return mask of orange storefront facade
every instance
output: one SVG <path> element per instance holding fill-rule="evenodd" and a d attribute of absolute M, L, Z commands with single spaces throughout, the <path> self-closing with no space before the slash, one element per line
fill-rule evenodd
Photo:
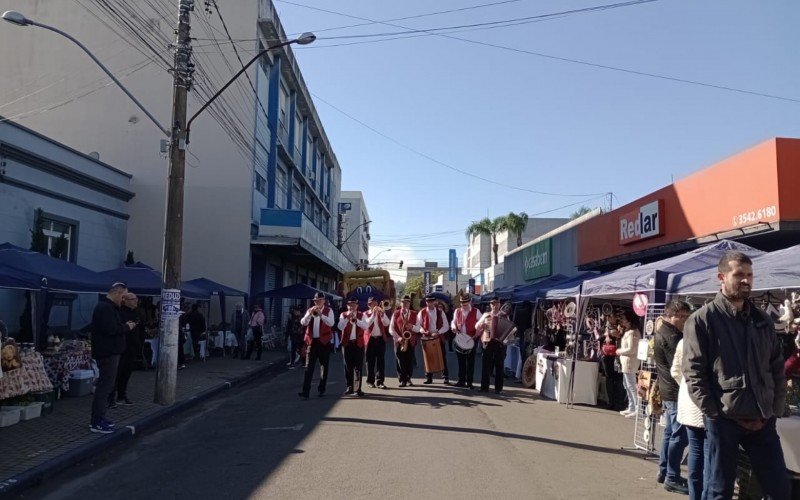
<path fill-rule="evenodd" d="M 734 239 L 764 250 L 772 250 L 800 243 L 800 139 L 774 138 L 715 164 L 617 209 L 589 220 L 578 227 L 578 265 L 580 269 L 613 269 L 633 262 L 654 260 L 685 251 L 698 246 L 723 239 Z"/>

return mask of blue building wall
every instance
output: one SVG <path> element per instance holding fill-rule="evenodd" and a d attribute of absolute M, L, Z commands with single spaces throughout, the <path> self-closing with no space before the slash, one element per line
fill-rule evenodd
<path fill-rule="evenodd" d="M 128 201 L 135 195 L 129 189 L 131 179 L 130 175 L 16 124 L 0 121 L 0 243 L 7 242 L 29 249 L 36 208 L 41 208 L 49 219 L 74 226 L 74 239 L 72 261 L 93 270 L 100 271 L 120 266 L 125 257 L 128 214 Z M 0 290 L 0 318 L 13 330 L 18 329 L 18 319 L 25 305 L 24 294 L 16 290 Z M 73 328 L 80 328 L 90 321 L 92 310 L 97 300 L 95 295 L 81 294 L 73 304 Z M 50 324 L 59 325 L 66 322 L 66 308 L 55 308 Z"/>

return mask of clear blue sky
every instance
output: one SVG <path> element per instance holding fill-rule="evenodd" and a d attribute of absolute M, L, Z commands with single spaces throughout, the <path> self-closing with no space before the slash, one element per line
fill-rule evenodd
<path fill-rule="evenodd" d="M 800 103 L 609 70 L 435 36 L 424 36 L 379 42 L 375 38 L 330 40 L 324 37 L 403 31 L 396 27 L 376 24 L 321 32 L 315 45 L 295 50 L 310 92 L 399 142 L 451 166 L 507 184 L 535 190 L 567 194 L 614 192 L 616 207 L 773 136 L 800 137 Z M 564 16 L 516 26 L 453 33 L 457 37 L 592 63 L 800 100 L 800 65 L 798 61 L 800 2 L 785 0 L 758 2 L 739 0 L 680 1 L 660 0 L 638 5 Z M 580 201 L 585 198 L 539 195 L 490 184 L 459 174 L 403 148 L 350 119 L 319 99 L 314 101 L 343 170 L 342 189 L 363 191 L 372 220 L 373 254 L 390 247 L 380 258 L 436 260 L 446 266 L 447 248 L 456 247 L 460 258 L 466 242 L 463 231 L 472 220 L 522 210 L 532 215 Z M 378 21 L 495 2 L 499 0 L 375 1 L 274 0 L 288 34 L 349 25 L 364 21 L 295 5 L 299 4 Z M 417 30 L 513 19 L 610 4 L 615 0 L 582 1 L 518 0 L 495 6 L 392 22 Z M 577 206 L 554 211 L 547 216 L 568 216 Z M 435 238 L 417 235 L 450 231 Z M 597 207 L 603 201 L 595 199 L 585 204 Z M 357 45 L 325 46 L 367 41 Z"/>

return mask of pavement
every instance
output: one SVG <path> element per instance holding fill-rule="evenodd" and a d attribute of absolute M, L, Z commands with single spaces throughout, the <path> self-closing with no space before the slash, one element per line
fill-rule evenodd
<path fill-rule="evenodd" d="M 420 369 L 415 370 L 415 388 L 399 388 L 395 378 L 387 379 L 388 390 L 366 388 L 365 398 L 345 396 L 341 355 L 333 355 L 327 395 L 306 400 L 297 397 L 303 370 L 282 370 L 203 402 L 147 433 L 96 454 L 16 497 L 39 499 L 81 498 L 86 500 L 115 498 L 234 499 L 288 499 L 457 498 L 461 499 L 516 498 L 677 499 L 654 481 L 658 464 L 627 448 L 632 442 L 633 422 L 613 412 L 591 407 L 568 408 L 553 401 L 540 399 L 534 391 L 509 383 L 501 396 L 442 385 L 440 378 L 434 385 L 421 385 Z M 449 354 L 448 365 L 455 367 L 455 357 Z M 392 362 L 386 372 L 394 373 Z"/>
<path fill-rule="evenodd" d="M 116 423 L 117 430 L 110 435 L 91 433 L 88 427 L 92 395 L 75 398 L 63 397 L 55 403 L 53 413 L 0 430 L 0 496 L 13 493 L 52 477 L 61 470 L 163 422 L 166 418 L 188 409 L 217 394 L 233 387 L 259 378 L 270 372 L 286 368 L 287 353 L 278 351 L 265 351 L 260 361 L 215 357 L 187 364 L 186 368 L 178 371 L 176 390 L 176 404 L 164 406 L 153 403 L 156 371 L 134 371 L 129 384 L 128 396 L 135 404 L 131 406 L 121 406 L 109 410 L 108 417 Z"/>

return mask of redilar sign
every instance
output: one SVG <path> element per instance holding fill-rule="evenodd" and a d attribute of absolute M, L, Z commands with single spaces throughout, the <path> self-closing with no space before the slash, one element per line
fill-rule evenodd
<path fill-rule="evenodd" d="M 637 209 L 619 216 L 619 240 L 620 244 L 625 245 L 651 238 L 664 235 L 663 210 L 663 200 L 656 200 L 642 206 Z"/>

